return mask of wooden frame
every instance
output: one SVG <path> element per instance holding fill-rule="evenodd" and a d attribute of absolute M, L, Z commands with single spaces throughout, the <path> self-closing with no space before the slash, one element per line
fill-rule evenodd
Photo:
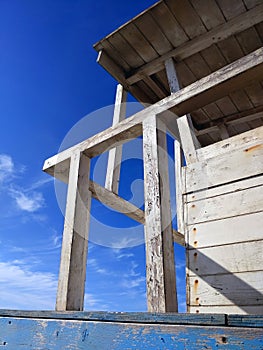
<path fill-rule="evenodd" d="M 114 125 L 110 128 L 46 160 L 43 170 L 53 176 L 68 183 L 68 198 L 66 212 L 57 302 L 57 310 L 82 310 L 83 304 L 86 265 L 89 213 L 91 195 L 98 198 L 102 198 L 118 211 L 124 208 L 132 210 L 134 219 L 140 222 L 145 222 L 145 230 L 147 253 L 147 281 L 148 307 L 149 311 L 164 312 L 177 311 L 172 227 L 171 222 L 169 196 L 169 180 L 167 176 L 167 155 L 160 157 L 158 146 L 166 149 L 165 127 L 161 121 L 163 113 L 172 108 L 176 114 L 171 114 L 174 120 L 216 99 L 256 78 L 263 76 L 263 47 L 196 82 L 176 92 L 130 117 Z M 143 134 L 144 149 L 145 193 L 145 213 L 114 194 L 114 186 L 110 184 L 111 192 L 89 181 L 89 159 L 107 150 L 111 149 Z M 179 129 L 185 152 L 188 157 L 188 163 L 194 163 L 193 159 L 198 155 L 197 145 L 191 131 L 191 126 L 187 117 L 183 117 L 179 123 Z M 182 243 L 183 239 L 182 233 L 177 233 L 173 236 Z M 101 191 L 102 196 L 98 196 L 97 191 Z"/>

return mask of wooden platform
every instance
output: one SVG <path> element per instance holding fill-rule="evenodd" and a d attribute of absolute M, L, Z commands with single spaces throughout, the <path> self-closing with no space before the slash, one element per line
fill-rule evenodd
<path fill-rule="evenodd" d="M 99 54 L 98 62 L 133 95 L 140 101 L 152 104 L 170 95 L 170 86 L 166 72 L 170 59 L 175 65 L 180 87 L 183 88 L 254 51 L 262 46 L 263 36 L 263 4 L 261 0 L 237 0 L 233 1 L 213 0 L 204 1 L 186 0 L 164 0 L 157 3 L 95 44 L 94 47 Z M 263 99 L 262 74 L 255 77 L 248 75 L 242 84 L 238 83 L 229 91 L 223 92 L 214 100 L 207 100 L 202 106 L 192 105 L 186 112 L 174 111 L 180 115 L 190 112 L 200 143 L 204 146 L 221 140 L 225 130 L 231 136 L 250 130 L 263 124 Z"/>
<path fill-rule="evenodd" d="M 211 314 L 210 315 L 176 314 L 132 313 L 82 312 L 65 312 L 61 313 L 48 311 L 20 311 L 0 310 L 0 347 L 4 349 L 32 349 L 81 349 L 118 350 L 133 349 L 140 350 L 152 349 L 156 350 L 169 349 L 246 349 L 263 349 L 263 316 Z"/>

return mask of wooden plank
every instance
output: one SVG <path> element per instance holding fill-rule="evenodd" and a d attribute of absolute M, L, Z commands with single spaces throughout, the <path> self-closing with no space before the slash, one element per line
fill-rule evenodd
<path fill-rule="evenodd" d="M 207 159 L 215 157 L 229 153 L 229 154 L 236 150 L 247 148 L 254 146 L 258 144 L 262 141 L 263 137 L 263 126 L 256 129 L 247 132 L 240 135 L 237 135 L 225 141 L 225 140 L 209 146 L 198 149 L 197 151 L 199 159 Z"/>
<path fill-rule="evenodd" d="M 118 194 L 119 183 L 120 177 L 120 171 L 122 155 L 122 146 L 115 147 L 117 148 L 112 148 L 109 152 L 105 183 L 105 188 L 117 194 Z M 121 84 L 118 84 L 116 92 L 115 105 L 114 110 L 113 121 L 112 126 L 116 125 L 125 118 L 126 110 L 126 105 L 127 93 Z"/>
<path fill-rule="evenodd" d="M 139 67 L 144 64 L 143 60 L 129 43 L 120 33 L 115 31 L 112 35 L 108 37 L 108 40 L 113 47 L 116 52 L 133 68 L 135 68 Z"/>
<path fill-rule="evenodd" d="M 216 220 L 245 214 L 258 212 L 262 211 L 263 205 L 263 186 L 254 187 L 234 193 L 230 193 L 216 197 L 206 199 L 187 204 L 188 220 L 189 225 L 198 223 L 203 222 Z"/>
<path fill-rule="evenodd" d="M 158 54 L 154 49 L 151 44 L 145 37 L 138 29 L 135 25 L 134 23 L 130 23 L 128 24 L 122 28 L 121 33 L 122 35 L 126 40 L 140 56 L 145 62 L 151 61 L 159 56 Z"/>
<path fill-rule="evenodd" d="M 258 177 L 247 178 L 249 179 L 242 180 L 224 185 L 219 186 L 192 193 L 185 196 L 185 203 L 189 203 L 197 201 L 204 199 L 220 196 L 224 194 L 235 192 L 235 193 L 239 191 L 254 187 L 258 187 L 263 185 L 263 176 L 256 176 Z"/>
<path fill-rule="evenodd" d="M 183 28 L 187 35 L 191 38 L 197 37 L 197 36 L 201 35 L 206 32 L 205 26 L 203 24 L 200 18 L 188 0 L 172 1 L 174 0 L 166 0 L 165 2 L 177 20 Z"/>
<path fill-rule="evenodd" d="M 262 238 L 263 216 L 262 212 L 233 217 L 215 221 L 211 221 L 188 226 L 188 237 L 189 249 L 207 247 L 217 246 L 219 245 L 230 244 L 234 242 L 237 244 L 244 241 L 253 241 L 258 240 Z"/>
<path fill-rule="evenodd" d="M 117 145 L 128 141 L 129 139 L 138 137 L 142 133 L 141 124 L 146 117 L 153 114 L 157 115 L 169 109 L 174 107 L 178 116 L 180 116 L 206 104 L 224 94 L 228 91 L 233 91 L 236 87 L 236 83 L 240 86 L 253 79 L 260 79 L 263 73 L 262 67 L 263 63 L 263 49 L 259 49 L 254 53 L 244 57 L 240 60 L 235 62 L 204 78 L 199 81 L 192 84 L 171 95 L 149 107 L 124 120 L 114 127 L 109 128 L 94 136 L 74 146 L 47 160 L 44 165 L 43 170 L 53 175 L 54 173 L 53 165 L 66 161 L 75 150 L 82 152 L 92 157 L 97 155 Z"/>
<path fill-rule="evenodd" d="M 213 186 L 216 186 L 243 179 L 262 174 L 263 172 L 263 165 L 261 161 L 263 153 L 263 143 L 261 142 L 247 148 L 246 146 L 239 150 L 227 153 L 214 158 L 210 158 L 202 162 L 190 164 L 184 169 L 186 178 L 186 189 L 187 193 L 198 190 L 207 189 Z"/>
<path fill-rule="evenodd" d="M 220 135 L 222 140 L 228 139 L 229 137 L 229 133 L 227 129 L 227 126 L 225 124 L 221 123 L 222 124 L 218 124 L 218 127 Z"/>
<path fill-rule="evenodd" d="M 0 317 L 26 318 L 64 320 L 91 321 L 127 323 L 152 324 L 162 324 L 193 325 L 226 326 L 225 315 L 217 314 L 210 315 L 202 314 L 197 316 L 192 314 L 182 313 L 160 313 L 138 312 L 115 312 L 93 311 L 74 312 L 74 311 L 59 312 L 55 311 L 34 311 L 8 310 L 2 309 L 0 312 Z"/>
<path fill-rule="evenodd" d="M 211 30 L 193 39 L 166 53 L 160 57 L 144 65 L 136 70 L 127 80 L 127 84 L 133 84 L 140 80 L 145 75 L 151 75 L 157 72 L 163 68 L 163 63 L 170 58 L 174 58 L 178 62 L 183 60 L 190 56 L 226 39 L 233 35 L 237 34 L 254 25 L 261 22 L 263 17 L 263 4 L 250 10 Z"/>
<path fill-rule="evenodd" d="M 195 349 L 197 344 L 200 349 L 208 348 L 213 350 L 222 348 L 241 348 L 254 350 L 261 349 L 263 345 L 262 336 L 262 329 L 256 328 L 213 326 L 206 327 L 202 326 L 168 325 L 144 325 L 135 323 L 131 323 L 76 321 L 32 319 L 14 318 L 0 318 L 0 326 L 2 330 L 1 343 L 8 349 L 42 349 L 47 347 L 51 350 L 70 349 L 74 350 L 95 349 L 99 349 L 104 350 L 109 349 L 120 350 L 133 348 L 139 350 L 167 349 L 184 348 Z"/>
<path fill-rule="evenodd" d="M 167 152 L 166 135 L 161 124 L 157 122 L 156 115 L 146 119 L 143 123 L 143 142 L 144 164 L 144 182 L 145 204 L 145 233 L 146 255 L 146 272 L 147 294 L 148 312 L 177 312 L 178 308 L 177 301 L 175 275 L 174 254 L 172 235 L 171 216 L 170 201 Z"/>
<path fill-rule="evenodd" d="M 227 323 L 229 326 L 240 327 L 258 327 L 263 328 L 263 315 L 241 315 L 243 316 L 237 315 L 227 315 Z"/>
<path fill-rule="evenodd" d="M 231 5 L 228 0 L 217 0 L 217 3 L 226 19 L 228 20 L 237 16 L 237 15 L 242 13 L 246 11 L 243 1 L 239 0 L 231 0 Z"/>
<path fill-rule="evenodd" d="M 169 9 L 165 2 L 160 2 L 158 6 L 152 8 L 150 12 L 153 17 L 160 27 L 162 31 L 173 46 L 173 47 L 177 47 L 187 41 L 188 41 L 188 38 L 186 34 Z"/>
<path fill-rule="evenodd" d="M 250 305 L 245 307 L 245 310 L 238 306 L 234 305 L 222 305 L 218 306 L 214 305 L 210 306 L 192 306 L 192 304 L 189 308 L 189 312 L 194 313 L 201 313 L 212 314 L 215 312 L 223 314 L 235 314 L 246 315 L 248 314 L 253 315 L 262 314 L 262 309 L 257 306 L 250 306 Z"/>
<path fill-rule="evenodd" d="M 233 241 L 233 244 L 206 248 L 193 249 L 188 251 L 189 257 L 189 263 L 188 267 L 190 272 L 190 276 L 198 276 L 222 274 L 227 272 L 235 274 L 235 273 L 257 271 L 262 269 L 263 243 L 263 240 L 257 240 L 259 241 L 247 242 L 241 242 L 237 243 Z M 224 244 L 223 239 L 221 244 Z"/>
<path fill-rule="evenodd" d="M 186 116 L 181 117 L 177 119 L 178 128 L 180 136 L 182 147 L 186 161 L 187 164 L 191 164 L 196 162 L 198 161 L 196 149 L 201 146 L 200 145 L 195 135 L 193 130 L 191 129 L 189 123 L 190 125 L 189 118 L 191 117 L 184 115 Z"/>
<path fill-rule="evenodd" d="M 175 175 L 176 197 L 176 202 L 177 224 L 177 228 L 180 233 L 185 234 L 184 213 L 183 199 L 182 178 L 182 153 L 180 144 L 176 139 L 174 142 L 174 146 L 175 168 Z"/>
<path fill-rule="evenodd" d="M 88 236 L 90 213 L 91 194 L 89 190 L 89 181 L 90 159 L 84 155 L 76 152 L 71 158 L 70 167 L 65 220 L 63 236 L 59 277 L 56 305 L 56 310 L 60 311 L 71 310 L 83 310 L 86 272 L 86 266 L 88 242 Z"/>
<path fill-rule="evenodd" d="M 190 305 L 195 306 L 218 306 L 235 305 L 246 311 L 246 306 L 253 306 L 257 305 L 263 314 L 263 301 L 262 297 L 263 289 L 263 271 L 247 272 L 243 272 L 234 274 L 230 273 L 213 275 L 189 277 L 190 293 L 191 296 L 190 301 Z M 214 261 L 209 260 L 210 264 Z"/>
<path fill-rule="evenodd" d="M 171 94 L 172 93 L 174 93 L 180 90 L 179 82 L 177 76 L 175 67 L 174 62 L 172 58 L 165 60 L 165 67 L 168 81 Z"/>
<path fill-rule="evenodd" d="M 222 13 L 215 0 L 206 0 L 205 2 L 201 0 L 190 0 L 191 4 L 194 8 L 200 17 L 206 28 L 209 30 L 222 24 L 225 23 L 225 19 Z"/>
<path fill-rule="evenodd" d="M 144 16 L 139 16 L 134 22 L 141 32 L 147 39 L 158 54 L 158 55 L 162 55 L 171 50 L 172 49 L 172 45 L 161 30 L 158 24 L 150 14 L 151 13 L 145 13 Z"/>

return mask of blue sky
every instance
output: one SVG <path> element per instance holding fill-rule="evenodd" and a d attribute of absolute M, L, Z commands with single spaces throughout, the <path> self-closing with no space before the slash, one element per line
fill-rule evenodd
<path fill-rule="evenodd" d="M 0 0 L 0 115 L 1 119 L 0 138 L 0 245 L 0 308 L 29 309 L 54 309 L 59 265 L 63 219 L 62 213 L 64 204 L 65 186 L 54 182 L 52 178 L 41 171 L 44 160 L 71 144 L 89 136 L 109 126 L 111 122 L 116 83 L 113 78 L 96 63 L 96 53 L 92 45 L 155 2 L 148 0 L 127 2 L 98 0 Z M 102 206 L 98 201 L 92 201 L 91 233 L 89 246 L 85 303 L 85 310 L 146 311 L 145 284 L 145 258 L 142 227 Z M 139 139 L 124 148 L 120 194 L 140 206 L 143 202 L 142 183 L 141 140 Z M 184 278 L 184 250 L 176 247 L 180 311 L 184 310 L 185 283 Z M 104 155 L 93 161 L 93 178 L 103 185 L 107 157 Z M 131 104 L 129 114 L 141 107 L 136 104 Z"/>

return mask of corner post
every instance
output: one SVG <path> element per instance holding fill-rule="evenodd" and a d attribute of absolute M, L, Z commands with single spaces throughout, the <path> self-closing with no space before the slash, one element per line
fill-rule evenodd
<path fill-rule="evenodd" d="M 177 303 L 174 252 L 172 232 L 168 167 L 168 160 L 166 134 L 166 130 L 163 124 L 154 115 L 146 119 L 143 123 L 143 142 L 144 164 L 144 181 L 145 203 L 145 233 L 146 255 L 146 272 L 147 294 L 148 312 L 177 312 L 178 308 Z"/>
<path fill-rule="evenodd" d="M 119 181 L 120 175 L 120 167 L 122 155 L 122 145 L 113 148 L 109 151 L 108 162 L 106 177 L 105 184 L 105 188 L 114 193 L 118 194 Z M 115 102 L 113 121 L 112 125 L 114 126 L 125 118 L 126 110 L 126 105 L 127 93 L 121 84 L 118 84 L 117 86 Z"/>
<path fill-rule="evenodd" d="M 85 288 L 86 270 L 88 243 L 88 235 L 90 215 L 91 192 L 89 190 L 90 159 L 80 152 L 76 152 L 71 156 L 65 217 L 60 267 L 56 306 L 56 311 L 61 311 L 72 310 L 79 311 L 83 310 Z"/>

